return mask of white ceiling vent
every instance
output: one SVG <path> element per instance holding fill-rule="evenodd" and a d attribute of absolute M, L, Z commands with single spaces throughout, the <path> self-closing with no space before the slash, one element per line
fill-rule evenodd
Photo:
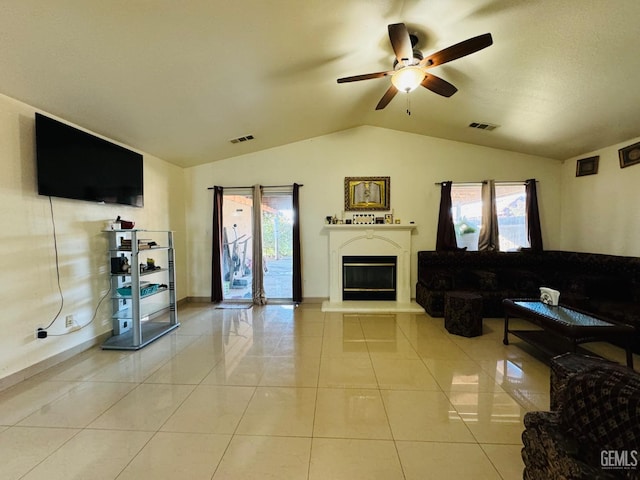
<path fill-rule="evenodd" d="M 234 144 L 249 141 L 254 139 L 254 135 L 246 135 L 244 136 L 235 138 L 230 140 L 230 142 Z"/>
<path fill-rule="evenodd" d="M 469 127 L 477 129 L 491 131 L 497 128 L 499 126 L 494 124 L 474 122 L 469 124 Z"/>

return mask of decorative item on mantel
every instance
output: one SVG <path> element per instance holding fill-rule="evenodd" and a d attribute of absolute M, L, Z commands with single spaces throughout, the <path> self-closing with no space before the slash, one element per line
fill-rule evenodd
<path fill-rule="evenodd" d="M 375 224 L 375 215 L 373 214 L 353 214 L 353 224 Z"/>
<path fill-rule="evenodd" d="M 401 224 L 400 218 L 394 218 L 394 211 L 392 210 L 388 213 L 386 213 L 382 216 L 377 216 L 372 213 L 355 213 L 351 214 L 351 218 L 345 218 L 345 213 L 343 210 L 341 217 L 343 218 L 338 218 L 337 215 L 331 216 L 326 216 L 324 223 L 328 225 L 339 225 L 343 224 L 348 225 L 397 225 Z"/>

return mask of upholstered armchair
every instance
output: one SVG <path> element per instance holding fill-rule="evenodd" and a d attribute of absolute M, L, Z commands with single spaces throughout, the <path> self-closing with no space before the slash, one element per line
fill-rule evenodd
<path fill-rule="evenodd" d="M 522 455 L 525 466 L 524 480 L 561 480 L 640 479 L 640 374 L 620 365 L 570 353 L 553 360 L 562 364 L 563 375 L 552 376 L 552 404 L 556 409 L 549 412 L 529 412 L 524 417 L 525 430 L 522 436 L 523 444 Z M 565 367 L 576 366 L 572 373 Z M 554 365 L 557 373 L 559 365 Z"/>

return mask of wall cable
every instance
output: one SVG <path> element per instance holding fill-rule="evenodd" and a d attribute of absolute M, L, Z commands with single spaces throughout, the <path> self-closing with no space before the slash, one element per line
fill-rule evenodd
<path fill-rule="evenodd" d="M 59 317 L 64 307 L 64 295 L 61 286 L 59 260 L 59 254 L 57 242 L 57 234 L 55 222 L 55 218 L 53 210 L 52 197 L 49 195 L 51 218 L 53 229 L 53 236 L 55 256 L 56 272 L 57 284 L 60 297 L 60 306 L 58 311 L 55 316 L 48 325 L 42 328 L 42 330 L 47 331 L 56 321 Z M 111 282 L 109 282 L 109 288 L 108 290 L 99 301 L 89 322 L 83 325 L 78 325 L 80 327 L 60 334 L 54 334 L 48 333 L 48 336 L 64 336 L 82 329 L 91 324 L 95 319 L 97 315 L 99 307 L 112 290 Z"/>
<path fill-rule="evenodd" d="M 57 242 L 57 237 L 55 221 L 53 209 L 52 198 L 53 197 L 49 196 L 50 208 L 51 219 L 53 228 L 53 237 L 55 256 L 56 274 L 57 280 L 57 284 L 60 297 L 60 306 L 58 311 L 55 316 L 48 325 L 42 328 L 44 330 L 48 330 L 54 323 L 59 317 L 63 309 L 64 305 L 64 297 L 61 285 L 60 277 L 59 256 Z"/>

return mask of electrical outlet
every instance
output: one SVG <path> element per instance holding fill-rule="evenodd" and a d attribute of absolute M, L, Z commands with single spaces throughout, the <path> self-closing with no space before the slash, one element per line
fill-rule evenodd
<path fill-rule="evenodd" d="M 65 321 L 65 326 L 66 328 L 70 328 L 73 327 L 74 323 L 74 320 L 73 315 L 67 315 Z"/>

